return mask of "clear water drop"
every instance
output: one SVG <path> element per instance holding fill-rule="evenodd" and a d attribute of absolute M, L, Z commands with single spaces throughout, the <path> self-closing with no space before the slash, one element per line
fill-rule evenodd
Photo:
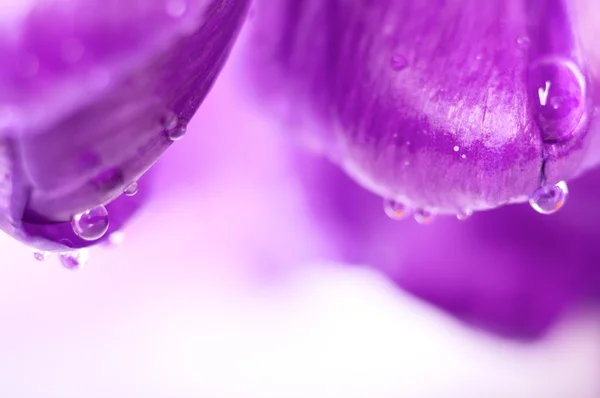
<path fill-rule="evenodd" d="M 89 253 L 87 249 L 81 249 L 79 250 L 60 253 L 59 257 L 61 262 L 64 267 L 71 270 L 75 270 L 80 268 L 86 265 L 89 258 Z"/>
<path fill-rule="evenodd" d="M 544 142 L 551 144 L 569 139 L 576 131 L 586 111 L 586 85 L 585 78 L 577 65 L 572 61 L 560 58 L 546 58 L 533 63 L 528 74 L 528 90 L 533 106 L 533 115 L 539 128 Z"/>
<path fill-rule="evenodd" d="M 548 185 L 540 187 L 534 192 L 529 201 L 532 208 L 541 214 L 552 214 L 559 210 L 564 204 L 568 195 L 568 188 L 566 182 L 562 181 L 554 185 Z"/>
<path fill-rule="evenodd" d="M 433 219 L 433 214 L 430 212 L 423 209 L 419 209 L 414 212 L 414 219 L 420 224 L 426 224 L 430 223 Z"/>
<path fill-rule="evenodd" d="M 186 131 L 186 125 L 181 125 L 179 119 L 175 113 L 170 112 L 163 118 L 162 123 L 164 128 L 167 136 L 171 141 L 176 141 L 180 139 L 185 135 Z"/>
<path fill-rule="evenodd" d="M 99 239 L 107 232 L 109 225 L 109 219 L 107 209 L 101 205 L 82 213 L 73 216 L 71 224 L 74 232 L 80 237 L 85 240 L 91 241 Z"/>
<path fill-rule="evenodd" d="M 385 199 L 383 203 L 383 207 L 386 214 L 390 219 L 396 220 L 400 220 L 406 218 L 410 212 L 410 210 L 408 207 L 401 203 L 391 199 Z"/>
<path fill-rule="evenodd" d="M 473 211 L 469 209 L 465 209 L 461 211 L 456 215 L 456 216 L 458 220 L 463 221 L 467 220 L 468 219 L 473 215 Z"/>
<path fill-rule="evenodd" d="M 168 138 L 172 141 L 177 141 L 184 137 L 184 136 L 186 132 L 186 126 L 178 126 L 168 131 L 167 132 Z"/>
<path fill-rule="evenodd" d="M 127 196 L 133 196 L 137 194 L 139 189 L 138 184 L 137 182 L 133 182 L 125 188 L 124 193 Z"/>
<path fill-rule="evenodd" d="M 51 253 L 47 251 L 34 251 L 33 255 L 36 260 L 41 262 L 45 261 L 50 257 Z"/>
<path fill-rule="evenodd" d="M 408 63 L 406 58 L 402 55 L 400 54 L 396 54 L 392 56 L 390 60 L 390 64 L 393 70 L 396 71 L 400 71 L 407 67 Z"/>

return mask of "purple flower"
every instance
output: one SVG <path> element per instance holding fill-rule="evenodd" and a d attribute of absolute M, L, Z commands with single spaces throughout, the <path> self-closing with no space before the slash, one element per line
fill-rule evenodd
<path fill-rule="evenodd" d="M 462 220 L 474 212 L 530 199 L 534 208 L 543 213 L 552 213 L 563 205 L 567 191 L 565 181 L 598 163 L 597 132 L 600 122 L 594 110 L 599 103 L 598 52 L 593 45 L 594 24 L 586 1 L 391 1 L 327 1 L 299 1 L 259 2 L 249 55 L 256 84 L 265 103 L 285 120 L 300 140 L 328 156 L 364 187 L 383 197 L 393 218 L 401 218 L 413 212 L 417 221 L 427 222 L 434 213 L 457 214 Z M 599 252 L 595 244 L 600 230 L 592 220 L 599 218 L 593 174 L 576 183 L 566 211 L 547 219 L 520 205 L 478 215 L 466 223 L 444 218 L 428 228 L 384 219 L 375 197 L 358 188 L 331 165 L 315 165 L 304 159 L 303 177 L 322 226 L 336 242 L 341 260 L 378 267 L 406 290 L 437 305 L 469 323 L 506 336 L 522 338 L 538 337 L 574 302 L 597 294 Z"/>
<path fill-rule="evenodd" d="M 70 221 L 73 216 L 109 202 L 110 223 L 109 232 L 119 229 L 137 208 L 143 199 L 116 198 L 145 172 L 172 143 L 183 135 L 188 122 L 209 90 L 225 60 L 247 9 L 248 0 L 151 0 L 143 1 L 88 1 L 34 2 L 12 12 L 0 32 L 0 52 L 4 55 L 0 70 L 0 135 L 2 139 L 0 163 L 3 179 L 0 185 L 0 227 L 14 237 L 43 250 L 65 250 L 65 246 L 79 248 L 90 244 L 85 234 L 74 234 Z M 87 228 L 99 229 L 89 217 Z"/>
<path fill-rule="evenodd" d="M 394 218 L 413 212 L 417 221 L 428 222 L 433 214 L 457 214 L 463 219 L 475 212 L 531 199 L 540 212 L 553 212 L 562 206 L 567 192 L 565 182 L 598 163 L 595 148 L 598 55 L 593 48 L 594 29 L 584 1 L 478 2 L 473 0 L 416 2 L 386 0 L 370 1 L 258 1 L 241 63 L 254 86 L 252 100 L 283 120 L 290 135 L 334 161 L 356 181 L 386 200 Z M 120 194 L 137 192 L 136 182 L 172 142 L 180 138 L 223 64 L 246 11 L 248 1 L 157 1 L 130 4 L 126 13 L 121 2 L 72 2 L 40 4 L 13 18 L 0 39 L 3 53 L 11 60 L 0 68 L 0 119 L 4 180 L 0 187 L 2 209 L 0 227 L 13 236 L 39 249 L 59 251 L 89 246 L 119 229 L 152 193 L 146 181 L 140 195 L 130 198 Z M 596 294 L 596 229 L 583 224 L 597 210 L 588 204 L 596 190 L 581 181 L 571 199 L 573 207 L 547 220 L 520 205 L 480 214 L 465 224 L 446 217 L 428 228 L 390 222 L 376 203 L 381 199 L 359 188 L 338 169 L 320 158 L 292 152 L 306 200 L 328 246 L 327 255 L 350 263 L 363 263 L 383 271 L 405 289 L 478 326 L 511 337 L 537 337 L 573 302 Z M 202 148 L 192 147 L 187 156 L 198 156 Z M 106 202 L 111 225 L 102 207 Z"/>
<path fill-rule="evenodd" d="M 591 133 L 599 128 L 593 109 L 597 105 L 598 85 L 595 74 L 600 68 L 587 50 L 593 37 L 586 14 L 589 1 L 537 0 L 531 1 L 406 1 L 398 0 L 354 1 L 259 1 L 252 53 L 262 95 L 289 119 L 302 127 L 309 139 L 371 192 L 425 213 L 461 214 L 528 200 L 541 185 L 550 186 L 573 177 L 598 162 L 597 153 L 586 150 L 594 139 Z"/>

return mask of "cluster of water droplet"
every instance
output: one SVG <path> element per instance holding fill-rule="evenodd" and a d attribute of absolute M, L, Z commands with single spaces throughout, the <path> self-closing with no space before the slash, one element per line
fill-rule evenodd
<path fill-rule="evenodd" d="M 385 212 L 388 217 L 394 220 L 400 220 L 408 218 L 411 215 L 414 219 L 414 220 L 421 224 L 425 224 L 429 223 L 433 220 L 434 216 L 432 213 L 424 209 L 413 209 L 409 207 L 398 201 L 391 199 L 385 199 L 383 203 L 383 207 Z"/>

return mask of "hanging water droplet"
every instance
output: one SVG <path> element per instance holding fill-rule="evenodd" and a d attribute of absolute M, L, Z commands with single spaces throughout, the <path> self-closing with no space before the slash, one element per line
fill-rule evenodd
<path fill-rule="evenodd" d="M 170 112 L 163 117 L 162 123 L 165 130 L 166 136 L 172 141 L 176 141 L 180 139 L 185 135 L 186 131 L 186 125 L 181 125 L 179 119 L 175 113 Z"/>
<path fill-rule="evenodd" d="M 385 199 L 383 203 L 384 210 L 387 216 L 391 219 L 396 220 L 400 220 L 406 218 L 409 213 L 410 213 L 410 209 L 401 203 L 391 199 Z"/>
<path fill-rule="evenodd" d="M 566 182 L 562 181 L 554 185 L 548 185 L 540 187 L 534 192 L 529 201 L 532 208 L 541 214 L 552 214 L 559 210 L 564 204 L 568 195 L 568 188 Z"/>
<path fill-rule="evenodd" d="M 63 266 L 68 269 L 73 270 L 79 269 L 84 266 L 87 262 L 89 258 L 89 253 L 87 249 L 81 249 L 79 250 L 60 253 L 59 257 Z"/>
<path fill-rule="evenodd" d="M 71 224 L 74 232 L 80 237 L 85 240 L 91 241 L 99 239 L 107 232 L 109 225 L 109 219 L 107 209 L 101 205 L 83 213 L 73 216 Z"/>
<path fill-rule="evenodd" d="M 576 131 L 586 111 L 586 85 L 585 78 L 577 65 L 573 62 L 565 59 L 550 58 L 535 62 L 530 69 L 528 76 L 528 89 L 533 106 L 533 115 L 540 129 L 543 141 L 551 144 L 569 139 Z"/>
<path fill-rule="evenodd" d="M 134 182 L 125 188 L 124 193 L 127 196 L 133 196 L 137 194 L 138 192 L 138 183 L 136 182 Z"/>
<path fill-rule="evenodd" d="M 468 219 L 473 215 L 473 211 L 469 209 L 465 209 L 461 211 L 456 215 L 456 216 L 458 220 L 463 221 L 467 220 Z"/>
<path fill-rule="evenodd" d="M 400 71 L 404 69 L 408 64 L 407 60 L 406 59 L 403 55 L 399 54 L 396 54 L 392 56 L 390 60 L 390 64 L 393 70 L 396 71 Z"/>
<path fill-rule="evenodd" d="M 414 219 L 420 224 L 426 224 L 430 223 L 433 219 L 433 214 L 430 212 L 423 209 L 419 209 L 414 212 Z"/>
<path fill-rule="evenodd" d="M 178 126 L 168 131 L 167 132 L 168 138 L 172 141 L 176 141 L 182 139 L 186 132 L 186 126 Z"/>
<path fill-rule="evenodd" d="M 51 253 L 46 251 L 34 251 L 33 256 L 34 254 L 34 258 L 38 261 L 45 261 L 49 258 Z"/>

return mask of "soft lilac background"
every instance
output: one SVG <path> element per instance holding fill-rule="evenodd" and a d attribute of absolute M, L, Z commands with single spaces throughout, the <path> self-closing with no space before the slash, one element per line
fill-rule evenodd
<path fill-rule="evenodd" d="M 55 258 L 43 264 L 34 261 L 29 250 L 2 234 L 0 243 L 3 259 L 0 265 L 0 397 L 20 398 L 169 397 L 430 397 L 591 398 L 600 395 L 600 316 L 585 308 L 574 309 L 542 340 L 526 345 L 497 339 L 466 327 L 432 307 L 405 295 L 377 272 L 324 261 L 336 255 L 324 231 L 308 212 L 306 198 L 294 175 L 286 142 L 241 99 L 233 82 L 236 63 L 234 59 L 191 125 L 187 136 L 171 148 L 140 185 L 140 189 L 153 189 L 154 199 L 127 228 L 122 246 L 92 248 L 90 264 L 80 272 L 63 271 Z"/>

